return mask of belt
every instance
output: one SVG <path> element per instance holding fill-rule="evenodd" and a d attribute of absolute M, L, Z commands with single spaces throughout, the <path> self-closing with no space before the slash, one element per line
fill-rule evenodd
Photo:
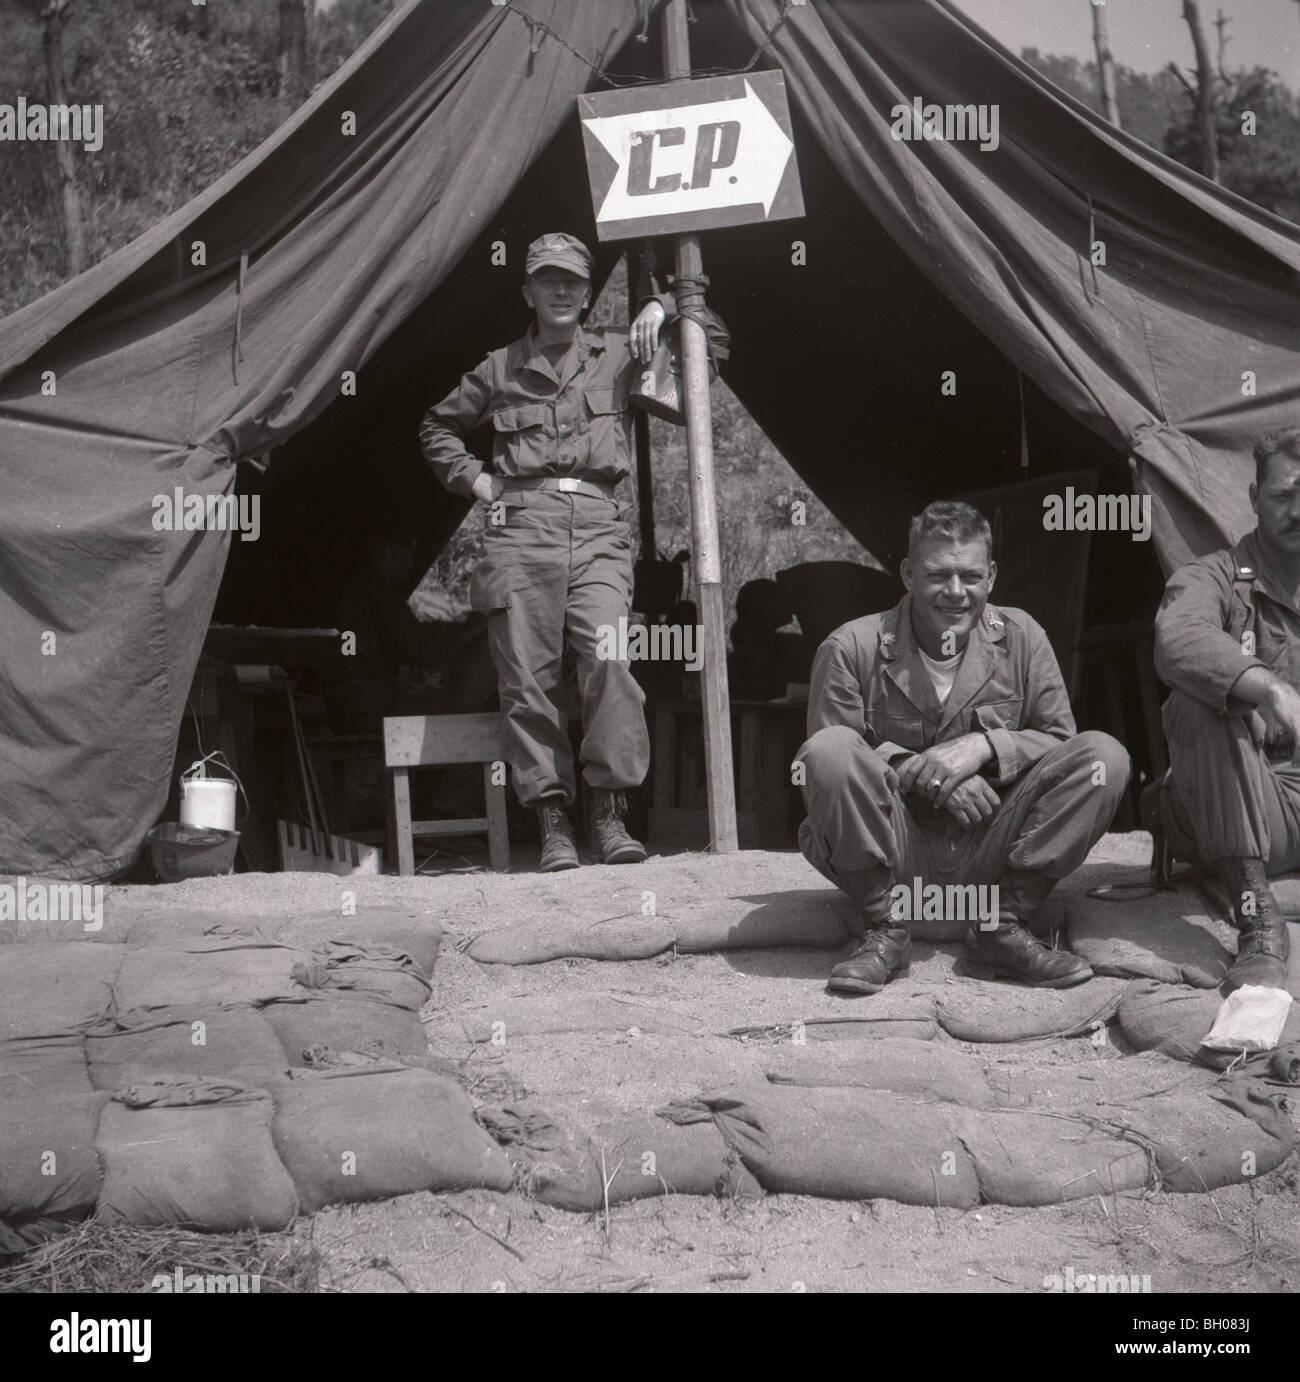
<path fill-rule="evenodd" d="M 519 478 L 515 477 L 503 477 L 505 485 L 502 497 L 519 490 L 534 491 L 538 490 L 574 493 L 615 501 L 614 487 L 574 478 L 542 477 Z"/>

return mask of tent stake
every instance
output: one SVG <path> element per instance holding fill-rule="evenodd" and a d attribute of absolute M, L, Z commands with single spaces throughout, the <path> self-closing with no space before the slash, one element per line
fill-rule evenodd
<path fill-rule="evenodd" d="M 704 293 L 699 282 L 703 269 L 699 236 L 689 233 L 675 238 L 678 306 L 683 318 L 680 324 L 692 520 L 693 559 L 703 637 L 702 704 L 711 847 L 718 854 L 738 849 L 725 643 L 724 609 L 712 442 L 709 369 L 705 328 L 685 315 L 685 308 L 702 306 Z M 690 76 L 689 38 L 686 0 L 669 0 L 662 13 L 666 79 L 684 79 Z"/>

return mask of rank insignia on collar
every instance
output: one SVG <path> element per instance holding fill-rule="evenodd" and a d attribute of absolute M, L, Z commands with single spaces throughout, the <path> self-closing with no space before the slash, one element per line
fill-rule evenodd
<path fill-rule="evenodd" d="M 998 618 L 990 611 L 986 611 L 985 619 L 990 626 L 996 628 L 1002 628 L 1005 622 Z"/>
<path fill-rule="evenodd" d="M 1238 569 L 1238 573 L 1239 577 L 1251 578 L 1255 575 L 1253 568 L 1246 566 L 1240 566 Z"/>

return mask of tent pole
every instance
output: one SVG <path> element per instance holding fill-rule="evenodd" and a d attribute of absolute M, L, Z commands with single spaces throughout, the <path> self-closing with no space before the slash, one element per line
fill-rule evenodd
<path fill-rule="evenodd" d="M 738 849 L 725 643 L 723 594 L 712 442 L 709 367 L 705 330 L 699 323 L 684 315 L 680 325 L 692 520 L 693 558 L 703 639 L 702 706 L 711 848 L 720 854 Z M 686 0 L 667 0 L 662 19 L 666 79 L 675 80 L 690 77 L 689 39 Z M 676 289 L 679 313 L 704 304 L 703 287 L 694 285 L 703 271 L 699 236 L 686 233 L 676 238 Z"/>

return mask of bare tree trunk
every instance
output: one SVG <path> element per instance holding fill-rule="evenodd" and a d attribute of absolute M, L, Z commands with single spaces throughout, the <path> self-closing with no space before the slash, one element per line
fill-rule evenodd
<path fill-rule="evenodd" d="M 1103 114 L 1108 121 L 1118 128 L 1122 127 L 1118 108 L 1113 55 L 1109 43 L 1105 4 L 1092 4 L 1094 43 L 1096 54 Z"/>
<path fill-rule="evenodd" d="M 67 252 L 67 270 L 70 277 L 81 273 L 86 267 L 86 252 L 81 203 L 77 186 L 73 147 L 70 140 L 55 138 L 53 143 L 59 176 Z M 41 12 L 48 93 L 51 104 L 62 106 L 67 104 L 63 50 L 63 24 L 70 0 L 45 0 Z"/>
<path fill-rule="evenodd" d="M 279 45 L 277 63 L 279 78 L 279 95 L 294 109 L 305 100 L 311 90 L 308 38 L 308 0 L 279 0 Z"/>
<path fill-rule="evenodd" d="M 1216 183 L 1220 180 L 1220 176 L 1215 125 L 1214 69 L 1201 19 L 1197 0 L 1183 0 L 1183 13 L 1191 33 L 1197 64 L 1196 75 L 1195 108 L 1202 152 L 1202 172 Z"/>

